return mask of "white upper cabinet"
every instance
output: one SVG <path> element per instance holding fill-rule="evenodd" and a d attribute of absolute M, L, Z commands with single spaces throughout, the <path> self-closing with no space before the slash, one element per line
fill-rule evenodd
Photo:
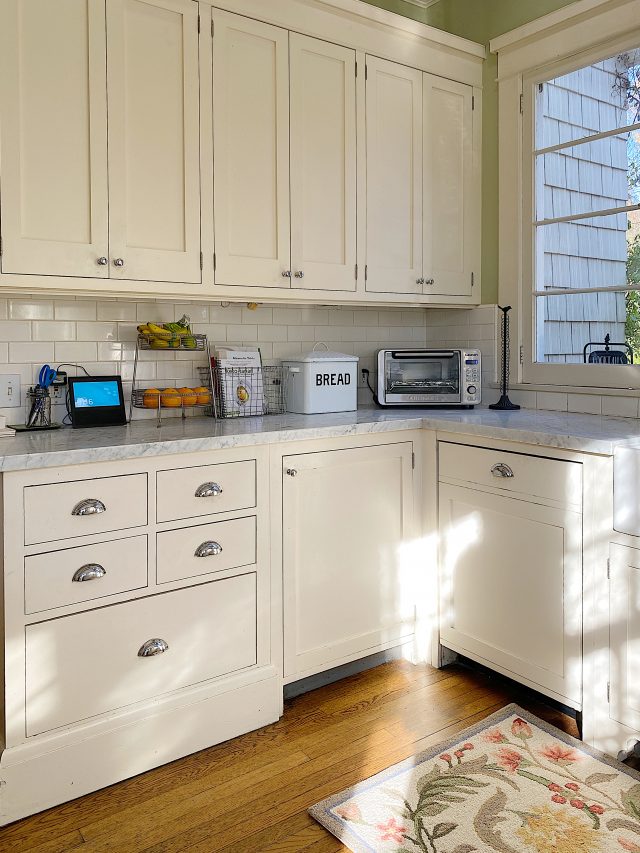
<path fill-rule="evenodd" d="M 424 219 L 424 293 L 428 294 L 470 296 L 472 291 L 472 274 L 474 270 L 476 243 L 476 228 L 474 224 L 473 163 L 473 104 L 471 87 L 441 78 L 424 74 L 423 85 Z"/>
<path fill-rule="evenodd" d="M 199 80 L 198 57 L 198 4 L 189 0 L 107 0 L 108 59 L 109 159 L 111 278 L 197 283 L 201 280 L 200 259 Z"/>
<path fill-rule="evenodd" d="M 291 259 L 294 288 L 352 291 L 356 288 L 356 66 L 355 51 L 291 32 L 290 36 L 291 176 Z"/>
<path fill-rule="evenodd" d="M 1 0 L 0 7 L 0 164 L 2 183 L 1 211 L 3 248 L 2 273 L 108 277 L 107 130 L 105 0 Z"/>
<path fill-rule="evenodd" d="M 289 33 L 285 30 L 232 14 L 213 10 L 214 38 L 213 44 L 214 138 L 214 202 L 216 273 L 216 284 L 273 287 L 290 287 L 289 134 Z"/>
<path fill-rule="evenodd" d="M 422 93 L 423 74 L 419 71 L 391 62 L 367 56 L 366 109 L 366 185 L 367 191 L 366 218 L 367 291 L 410 294 L 422 294 Z"/>

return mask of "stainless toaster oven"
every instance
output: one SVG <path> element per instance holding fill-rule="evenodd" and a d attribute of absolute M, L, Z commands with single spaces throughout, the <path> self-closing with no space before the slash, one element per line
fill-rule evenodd
<path fill-rule="evenodd" d="M 473 406 L 481 403 L 481 353 L 475 349 L 391 349 L 378 351 L 378 380 L 377 395 L 379 404 L 383 406 Z"/>

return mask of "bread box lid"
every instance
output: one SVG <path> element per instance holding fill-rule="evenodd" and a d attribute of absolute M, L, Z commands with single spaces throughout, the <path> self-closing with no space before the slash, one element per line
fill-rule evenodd
<path fill-rule="evenodd" d="M 345 362 L 356 363 L 359 361 L 359 357 L 329 350 L 326 344 L 316 344 L 316 346 L 325 346 L 325 350 L 313 350 L 301 356 L 287 359 L 287 363 L 307 363 L 330 362 Z"/>

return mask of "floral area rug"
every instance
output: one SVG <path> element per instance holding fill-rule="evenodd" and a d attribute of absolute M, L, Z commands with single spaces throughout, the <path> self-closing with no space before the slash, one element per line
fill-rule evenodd
<path fill-rule="evenodd" d="M 550 726 L 512 704 L 449 741 L 394 766 L 310 808 L 310 814 L 355 853 L 464 853 L 496 851 L 505 853 L 640 853 L 640 774 Z"/>

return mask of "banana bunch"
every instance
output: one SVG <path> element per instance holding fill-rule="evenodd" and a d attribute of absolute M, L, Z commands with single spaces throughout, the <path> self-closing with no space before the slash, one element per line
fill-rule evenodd
<path fill-rule="evenodd" d="M 188 318 L 184 317 L 178 322 L 173 322 L 160 325 L 151 322 L 139 325 L 137 329 L 138 333 L 148 341 L 150 348 L 155 349 L 177 349 L 181 348 L 196 349 L 197 343 L 191 331 Z"/>

